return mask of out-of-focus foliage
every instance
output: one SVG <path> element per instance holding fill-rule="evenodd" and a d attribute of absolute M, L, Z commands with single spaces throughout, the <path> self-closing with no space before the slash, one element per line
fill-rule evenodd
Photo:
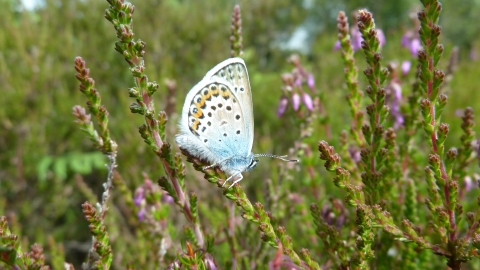
<path fill-rule="evenodd" d="M 74 123 L 71 110 L 75 104 L 84 104 L 85 99 L 78 89 L 73 63 L 75 56 L 81 55 L 87 62 L 108 112 L 112 136 L 118 143 L 118 168 L 129 189 L 133 191 L 148 177 L 156 179 L 163 174 L 159 161 L 139 136 L 137 128 L 143 121 L 129 111 L 130 100 L 127 91 L 133 80 L 124 60 L 112 47 L 116 39 L 111 25 L 103 16 L 108 3 L 97 0 L 46 0 L 34 10 L 25 10 L 19 0 L 0 0 L 0 17 L 2 21 L 0 36 L 0 213 L 8 217 L 12 231 L 26 237 L 24 243 L 43 243 L 47 253 L 52 255 L 50 263 L 61 265 L 57 259 L 65 253 L 66 261 L 79 265 L 86 256 L 91 238 L 80 205 L 87 199 L 100 194 L 106 177 L 105 163 Z M 282 154 L 287 152 L 298 135 L 290 118 L 277 118 L 276 110 L 282 84 L 280 75 L 293 69 L 286 60 L 293 51 L 289 45 L 302 49 L 302 62 L 314 75 L 317 89 L 321 94 L 331 129 L 331 145 L 338 145 L 340 132 L 348 128 L 349 110 L 345 100 L 343 65 L 339 52 L 333 52 L 333 45 L 337 39 L 336 16 L 341 9 L 348 14 L 359 8 L 366 8 L 373 12 L 378 27 L 385 31 L 387 42 L 383 49 L 384 62 L 414 60 L 408 50 L 399 46 L 404 30 L 412 27 L 410 13 L 419 11 L 420 3 L 414 0 L 398 1 L 256 0 L 231 1 L 211 0 L 145 0 L 135 2 L 135 35 L 146 42 L 147 76 L 161 85 L 155 96 L 157 109 L 163 110 L 169 98 L 164 81 L 168 78 L 177 81 L 176 108 L 169 116 L 168 134 L 171 144 L 185 94 L 210 68 L 230 55 L 230 22 L 232 6 L 238 1 L 242 9 L 242 27 L 244 51 L 254 95 L 255 129 L 254 152 Z M 456 73 L 448 87 L 449 101 L 442 118 L 450 124 L 450 138 L 461 137 L 460 118 L 454 112 L 470 105 L 478 115 L 480 111 L 480 96 L 475 94 L 480 67 L 475 56 L 479 44 L 476 14 L 480 14 L 480 4 L 473 0 L 445 0 L 441 23 L 444 29 L 441 39 L 446 48 L 441 66 L 446 69 L 452 46 L 460 47 L 460 61 Z M 313 185 L 311 178 L 298 178 L 291 184 L 293 197 L 318 187 L 300 203 L 289 205 L 295 198 L 269 198 L 268 189 L 276 175 L 274 162 L 263 159 L 257 168 L 248 174 L 242 182 L 252 200 L 267 201 L 266 208 L 275 208 L 278 222 L 287 228 L 297 247 L 309 247 L 313 253 L 312 240 L 301 237 L 312 230 L 312 226 L 295 231 L 299 220 L 289 220 L 290 213 L 300 214 L 302 223 L 309 220 L 308 205 L 313 202 L 322 204 L 332 197 L 341 198 L 341 192 L 333 186 L 329 176 L 316 176 L 325 183 Z M 143 244 L 144 239 L 132 232 L 127 225 L 139 225 L 130 221 L 124 202 L 114 188 L 112 209 L 107 217 L 107 225 L 116 255 L 112 264 L 120 268 L 135 257 L 129 243 Z M 205 229 L 215 234 L 219 227 L 226 227 L 225 208 L 227 201 L 198 174 L 191 174 L 186 181 L 189 190 L 194 190 L 198 193 L 200 218 L 210 226 Z M 170 217 L 168 230 L 176 246 L 185 242 L 184 221 L 174 210 L 163 214 Z M 239 222 L 238 229 L 245 239 L 261 247 L 256 227 Z M 214 253 L 222 266 L 230 255 L 227 244 L 220 241 Z M 318 140 L 327 138 L 324 129 L 317 128 L 308 140 L 314 150 Z M 267 263 L 274 255 L 275 251 L 260 253 L 258 260 Z M 365 68 L 364 55 L 357 52 L 356 57 L 360 72 Z M 319 175 L 325 172 L 319 161 L 310 161 Z M 467 210 L 475 207 L 475 196 L 471 195 L 472 201 Z M 445 265 L 439 259 L 430 266 Z M 306 32 L 305 40 L 297 33 Z M 473 261 L 471 270 L 480 263 Z M 142 260 L 139 265 L 150 265 Z M 86 183 L 91 190 L 79 183 Z"/>

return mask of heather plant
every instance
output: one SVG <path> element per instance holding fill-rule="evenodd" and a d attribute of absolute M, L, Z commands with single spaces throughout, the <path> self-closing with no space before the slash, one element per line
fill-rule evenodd
<path fill-rule="evenodd" d="M 467 107 L 457 111 L 461 124 L 447 124 L 450 101 L 460 89 L 452 87 L 458 74 L 458 49 L 449 50 L 449 61 L 443 60 L 447 51 L 441 43 L 443 35 L 438 23 L 443 7 L 437 0 L 423 0 L 412 30 L 397 42 L 398 53 L 384 55 L 387 39 L 378 30 L 371 13 L 366 10 L 354 12 L 354 26 L 349 26 L 347 16 L 341 11 L 337 18 L 338 41 L 335 46 L 338 51 L 331 53 L 344 69 L 320 72 L 301 55 L 291 54 L 282 66 L 283 74 L 258 75 L 263 70 L 248 65 L 256 59 L 252 47 L 261 45 L 247 43 L 245 25 L 259 19 L 247 15 L 236 5 L 231 16 L 230 39 L 224 38 L 225 55 L 217 60 L 229 57 L 245 57 L 252 83 L 256 131 L 256 146 L 264 152 L 275 152 L 287 149 L 290 157 L 300 159 L 299 164 L 262 160 L 257 170 L 246 174 L 243 181 L 231 187 L 223 186 L 226 176 L 221 170 L 173 144 L 179 108 L 189 87 L 182 82 L 185 67 L 200 61 L 176 62 L 178 80 L 166 79 L 164 73 L 153 70 L 148 61 L 150 42 L 143 41 L 142 28 L 149 25 L 135 23 L 139 17 L 133 4 L 119 0 L 106 0 L 105 17 L 110 25 L 102 31 L 116 37 L 114 49 L 125 62 L 111 56 L 113 78 L 110 86 L 100 83 L 102 76 L 97 77 L 89 56 L 76 57 L 74 63 L 78 89 L 87 106 L 74 106 L 72 112 L 76 125 L 86 136 L 95 150 L 105 156 L 106 170 L 99 200 L 88 178 L 75 174 L 75 188 L 87 201 L 82 204 L 83 218 L 77 225 L 90 233 L 82 268 L 173 269 L 434 269 L 447 266 L 453 269 L 474 269 L 478 266 L 480 199 L 475 182 L 479 148 L 475 135 L 474 109 Z M 63 247 L 51 237 L 46 241 L 40 237 L 34 241 L 48 244 L 46 257 L 41 246 L 19 238 L 21 226 L 28 227 L 27 221 L 18 222 L 13 215 L 0 218 L 0 260 L 5 266 L 17 269 L 73 268 L 64 255 Z M 343 87 L 334 91 L 343 96 L 342 103 L 334 103 L 334 92 L 323 88 L 337 71 L 343 79 Z M 112 98 L 125 105 L 129 97 L 131 115 L 115 121 L 118 110 Z M 137 125 L 139 133 L 126 139 L 116 130 L 119 126 L 133 128 Z M 141 172 L 136 177 L 128 165 L 140 162 Z M 161 69 L 172 63 L 154 55 Z M 206 46 L 200 50 L 210 55 L 220 52 Z M 136 157 L 124 164 L 125 151 Z M 113 94 L 107 91 L 108 87 L 125 90 Z M 265 111 L 278 118 L 270 121 Z M 4 199 L 0 198 L 0 209 L 4 208 Z M 129 152 L 135 146 L 143 151 Z M 268 87 L 272 80 L 278 88 Z M 269 132 L 269 126 L 281 128 Z M 224 13 L 214 19 L 227 17 Z M 332 48 L 333 41 L 324 47 Z M 228 30 L 225 19 L 222 26 Z M 91 29 L 91 35 L 99 34 Z"/>

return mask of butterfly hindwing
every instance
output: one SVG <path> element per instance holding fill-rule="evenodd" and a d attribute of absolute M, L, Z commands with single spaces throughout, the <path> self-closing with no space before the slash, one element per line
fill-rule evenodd
<path fill-rule="evenodd" d="M 214 67 L 188 94 L 183 109 L 180 124 L 181 133 L 176 138 L 177 143 L 181 146 L 187 147 L 193 155 L 204 157 L 212 163 L 216 163 L 235 156 L 247 157 L 250 153 L 253 137 L 253 113 L 251 103 L 251 93 L 245 66 L 242 59 L 232 58 L 221 63 Z"/>

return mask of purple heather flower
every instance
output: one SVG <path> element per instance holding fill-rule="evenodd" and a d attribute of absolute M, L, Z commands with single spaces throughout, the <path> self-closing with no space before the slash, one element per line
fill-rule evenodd
<path fill-rule="evenodd" d="M 304 103 L 308 110 L 312 111 L 313 109 L 313 101 L 311 97 L 311 96 L 304 92 L 302 94 L 302 102 Z"/>
<path fill-rule="evenodd" d="M 277 111 L 277 116 L 280 117 L 284 114 L 287 108 L 288 104 L 288 98 L 284 95 L 282 95 L 280 99 Z"/>
<path fill-rule="evenodd" d="M 146 208 L 145 207 L 141 207 L 143 208 L 140 208 L 140 210 L 137 214 L 139 221 L 143 221 L 145 217 L 146 212 Z"/>
<path fill-rule="evenodd" d="M 409 43 L 410 45 L 411 36 L 413 35 L 411 31 L 408 31 L 402 36 L 401 41 L 401 46 L 404 47 L 408 47 Z"/>
<path fill-rule="evenodd" d="M 292 102 L 294 110 L 297 111 L 299 109 L 300 103 L 300 97 L 298 93 L 293 93 L 292 98 Z"/>
<path fill-rule="evenodd" d="M 140 206 L 145 197 L 145 192 L 143 186 L 139 186 L 135 191 L 134 199 L 134 203 L 137 207 Z"/>
<path fill-rule="evenodd" d="M 340 40 L 337 40 L 334 45 L 333 50 L 336 51 L 340 49 L 341 48 L 341 44 Z"/>
<path fill-rule="evenodd" d="M 377 33 L 377 37 L 379 41 L 380 45 L 380 47 L 383 47 L 386 43 L 386 39 L 384 34 L 382 30 L 380 29 L 376 29 Z"/>
<path fill-rule="evenodd" d="M 353 161 L 357 163 L 361 161 L 361 158 L 360 151 L 351 146 L 352 147 L 349 147 L 348 151 Z"/>
<path fill-rule="evenodd" d="M 471 189 L 475 187 L 474 183 L 473 182 L 472 177 L 468 176 L 467 175 L 464 179 L 463 183 L 465 190 L 465 192 L 467 192 L 471 190 Z"/>
<path fill-rule="evenodd" d="M 210 255 L 211 254 L 206 253 L 205 258 L 205 263 L 207 267 L 207 269 L 215 270 L 217 269 L 214 258 Z"/>
<path fill-rule="evenodd" d="M 412 56 L 416 57 L 418 54 L 418 52 L 421 48 L 421 43 L 417 35 L 412 31 L 407 31 L 402 37 L 401 42 L 401 46 L 404 47 L 408 48 L 410 51 Z"/>
<path fill-rule="evenodd" d="M 403 61 L 401 65 L 402 75 L 405 76 L 407 75 L 411 67 L 411 61 Z"/>
<path fill-rule="evenodd" d="M 350 33 L 351 39 L 351 45 L 354 52 L 360 49 L 361 49 L 361 44 L 363 40 L 363 38 L 360 31 L 359 31 L 358 27 L 355 26 L 351 28 L 351 35 Z M 382 30 L 380 29 L 376 29 L 377 33 L 377 35 L 381 47 L 386 44 L 386 39 L 384 34 Z M 334 45 L 334 49 L 335 51 L 341 48 L 341 44 L 339 40 L 337 40 Z"/>
<path fill-rule="evenodd" d="M 307 85 L 312 91 L 315 87 L 315 82 L 314 77 L 313 75 L 309 73 L 307 77 Z"/>
<path fill-rule="evenodd" d="M 167 192 L 163 192 L 161 199 L 161 202 L 166 204 L 170 204 L 174 203 L 174 201 L 173 197 L 170 196 Z"/>
<path fill-rule="evenodd" d="M 391 81 L 387 87 L 389 91 L 388 96 L 389 94 L 390 105 L 391 109 L 390 110 L 391 113 L 394 118 L 394 129 L 397 129 L 402 126 L 404 122 L 404 118 L 400 111 L 400 104 L 402 97 L 402 91 L 401 86 L 398 82 L 394 81 Z"/>
<path fill-rule="evenodd" d="M 418 52 L 421 48 L 421 43 L 419 39 L 417 38 L 416 38 L 412 40 L 409 47 L 411 54 L 416 57 L 418 54 Z"/>
<path fill-rule="evenodd" d="M 358 27 L 353 27 L 351 30 L 351 42 L 352 48 L 354 52 L 360 49 L 361 49 L 361 44 L 363 40 L 363 39 L 359 30 Z"/>

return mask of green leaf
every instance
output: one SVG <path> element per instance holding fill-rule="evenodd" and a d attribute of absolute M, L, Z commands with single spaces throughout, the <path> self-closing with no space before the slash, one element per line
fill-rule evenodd
<path fill-rule="evenodd" d="M 39 162 L 37 166 L 37 174 L 39 181 L 44 181 L 47 179 L 47 175 L 50 167 L 53 161 L 53 157 L 51 156 L 44 156 Z"/>

